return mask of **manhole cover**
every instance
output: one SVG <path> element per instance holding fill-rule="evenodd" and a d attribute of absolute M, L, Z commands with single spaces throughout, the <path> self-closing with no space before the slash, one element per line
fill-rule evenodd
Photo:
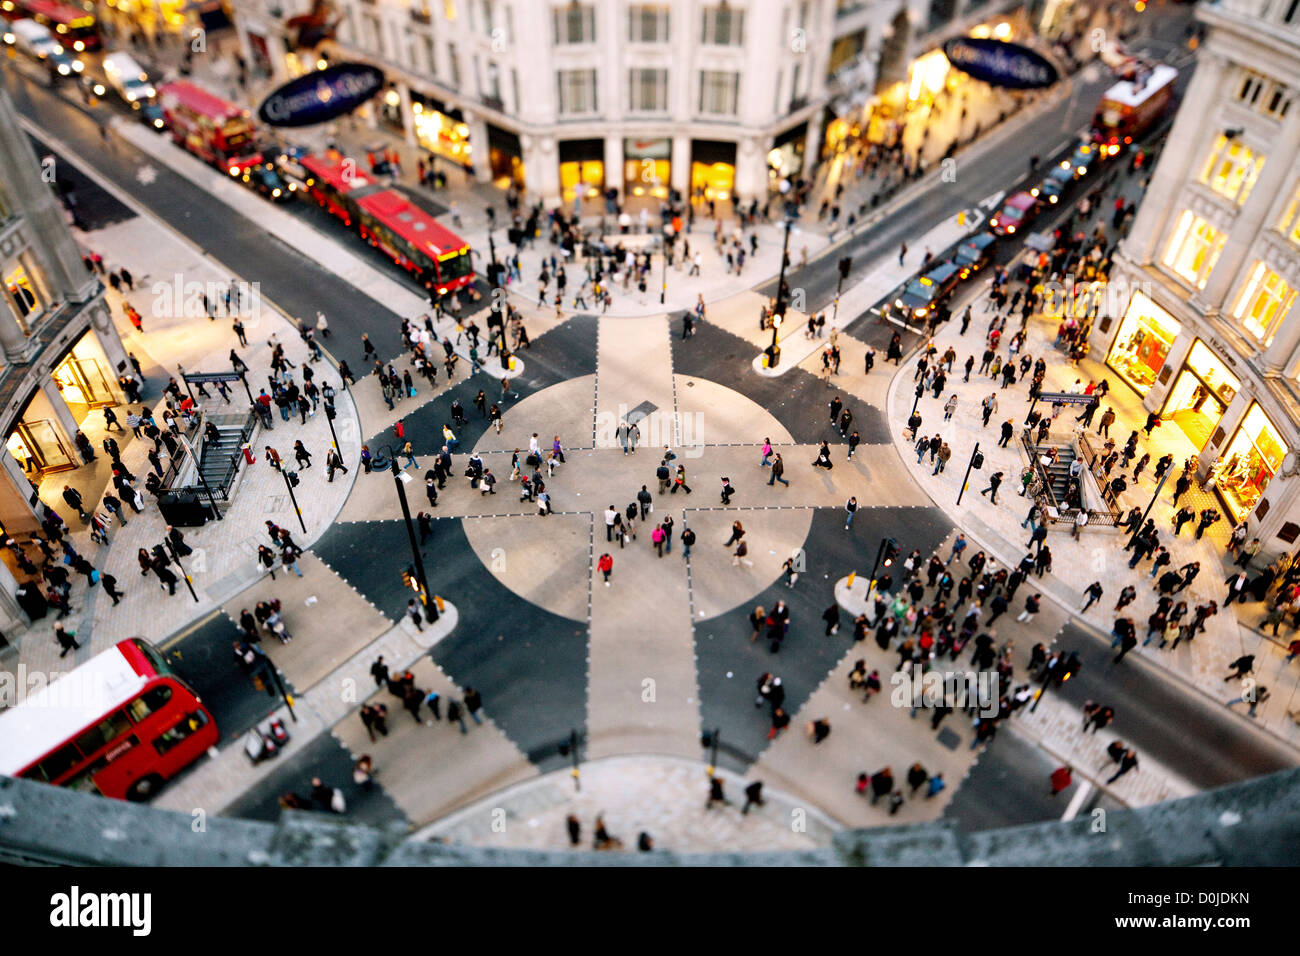
<path fill-rule="evenodd" d="M 955 750 L 961 742 L 960 736 L 956 732 L 946 727 L 941 729 L 937 736 L 938 742 L 950 750 Z"/>

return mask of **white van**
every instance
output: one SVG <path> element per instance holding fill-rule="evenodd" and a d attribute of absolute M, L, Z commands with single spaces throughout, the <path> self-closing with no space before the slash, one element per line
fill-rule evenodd
<path fill-rule="evenodd" d="M 68 54 L 47 28 L 31 19 L 23 19 L 12 22 L 4 36 L 5 42 L 15 46 L 19 51 L 43 63 L 51 64 L 61 77 L 83 72 L 84 62 Z"/>
<path fill-rule="evenodd" d="M 153 98 L 156 92 L 146 73 L 127 52 L 115 52 L 105 56 L 102 65 L 109 86 L 119 94 L 124 100 L 133 105 L 140 101 L 147 101 Z"/>

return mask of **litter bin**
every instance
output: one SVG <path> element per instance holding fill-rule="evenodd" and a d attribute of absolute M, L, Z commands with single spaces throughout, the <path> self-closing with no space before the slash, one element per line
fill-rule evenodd
<path fill-rule="evenodd" d="M 209 510 L 196 494 L 188 492 L 164 492 L 158 499 L 159 510 L 169 524 L 182 527 L 194 527 L 204 525 L 209 517 Z"/>

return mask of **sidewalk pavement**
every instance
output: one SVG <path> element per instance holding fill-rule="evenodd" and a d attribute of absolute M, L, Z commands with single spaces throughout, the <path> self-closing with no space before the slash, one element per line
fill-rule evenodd
<path fill-rule="evenodd" d="M 200 600 L 194 602 L 181 579 L 175 595 L 158 600 L 156 578 L 141 579 L 135 552 L 163 542 L 166 523 L 150 499 L 140 515 L 124 504 L 127 527 L 114 519 L 108 547 L 91 544 L 88 529 L 61 499 L 59 475 L 45 483 L 42 496 L 64 516 L 77 547 L 102 572 L 114 575 L 125 597 L 114 607 L 98 585 L 87 590 L 77 575 L 72 594 L 73 622 L 84 648 L 60 660 L 52 634 L 54 613 L 34 623 L 20 640 L 18 660 L 30 670 L 53 671 L 68 669 L 126 636 L 164 636 L 200 617 L 259 578 L 255 546 L 266 541 L 262 523 L 269 519 L 293 532 L 295 543 L 305 548 L 330 526 L 349 493 L 358 468 L 327 483 L 324 459 L 332 441 L 323 412 L 301 424 L 296 415 L 287 423 L 275 415 L 271 432 L 258 427 L 250 443 L 258 463 L 241 467 L 232 501 L 222 520 L 182 530 L 194 553 L 182 560 Z M 242 318 L 250 345 L 240 348 L 229 319 L 177 314 L 172 304 L 187 297 L 175 282 L 229 285 L 232 273 L 150 216 L 123 193 L 106 186 L 140 215 L 90 233 L 74 233 L 82 247 L 102 252 L 109 268 L 128 267 L 135 278 L 135 288 L 122 295 L 109 290 L 107 297 L 127 351 L 179 378 L 180 367 L 193 371 L 229 370 L 228 353 L 233 346 L 250 366 L 250 386 L 255 389 L 269 367 L 271 334 L 283 344 L 290 361 L 301 367 L 309 352 L 290 322 L 266 300 Z M 312 468 L 299 468 L 301 483 L 297 492 L 307 530 L 304 534 L 294 514 L 283 477 L 264 461 L 263 445 L 273 445 L 292 469 L 294 440 L 301 440 L 313 457 Z M 357 413 L 349 392 L 338 390 L 336 429 L 345 461 L 356 463 L 360 444 Z M 199 399 L 199 406 L 207 415 L 242 420 L 249 406 L 241 385 L 234 384 L 228 406 L 211 385 L 209 399 Z M 123 443 L 122 456 L 142 493 L 149 441 Z M 87 504 L 106 512 L 100 500 L 109 483 L 105 472 L 94 491 L 83 490 Z M 143 317 L 143 333 L 137 333 L 123 317 L 124 303 L 131 302 Z M 332 368 L 317 364 L 317 382 L 339 384 Z M 101 430 L 96 426 L 87 431 L 98 448 Z M 125 424 L 126 405 L 117 414 Z"/>
<path fill-rule="evenodd" d="M 636 852 L 640 832 L 651 834 L 655 849 L 694 853 L 801 850 L 827 846 L 841 827 L 805 801 L 767 785 L 763 789 L 764 804 L 742 815 L 745 786 L 762 775 L 743 778 L 719 769 L 729 806 L 705 808 L 710 786 L 706 767 L 698 761 L 666 756 L 639 755 L 601 758 L 580 765 L 577 790 L 570 770 L 555 771 L 506 788 L 417 832 L 414 839 L 480 846 L 561 850 L 570 846 L 565 820 L 571 813 L 579 818 L 582 833 L 576 849 L 588 849 L 600 816 L 610 834 L 620 840 L 622 852 Z"/>
<path fill-rule="evenodd" d="M 974 353 L 978 365 L 984 349 L 985 332 L 993 314 L 984 310 L 989 279 L 954 305 L 954 318 L 934 336 L 939 357 L 952 345 L 958 355 L 940 399 L 927 392 L 917 407 L 923 418 L 922 435 L 940 434 L 953 448 L 949 467 L 936 477 L 929 459 L 918 465 L 912 442 L 901 435 L 912 406 L 916 354 L 912 355 L 895 374 L 890 387 L 888 417 L 898 450 L 915 478 L 980 545 L 1012 566 L 1025 554 L 1029 530 L 1022 527 L 1030 502 L 1016 494 L 1022 469 L 1028 463 L 1016 436 L 1007 448 L 997 448 L 1000 423 L 1011 418 L 1018 434 L 1029 407 L 1026 382 L 1002 389 L 986 375 L 973 373 L 971 383 L 962 382 L 964 358 Z M 1300 728 L 1286 713 L 1300 706 L 1300 669 L 1283 665 L 1284 648 L 1239 624 L 1237 617 L 1221 608 L 1198 639 L 1161 652 L 1155 643 L 1137 650 L 1211 697 L 1224 702 L 1241 694 L 1240 685 L 1223 682 L 1229 663 L 1244 654 L 1256 654 L 1256 679 L 1270 688 L 1271 698 L 1259 706 L 1257 722 L 1293 745 L 1300 745 Z M 1053 554 L 1053 574 L 1044 581 L 1044 591 L 1072 610 L 1082 605 L 1084 588 L 1099 579 L 1106 595 L 1081 617 L 1106 634 L 1115 619 L 1114 602 L 1125 585 L 1137 585 L 1139 598 L 1125 609 L 1145 639 L 1147 617 L 1154 609 L 1155 597 L 1147 563 L 1134 572 L 1124 566 L 1126 536 L 1112 528 L 1086 531 L 1077 542 L 1064 530 L 1052 530 L 1047 543 Z M 1145 438 L 1140 435 L 1147 413 L 1139 398 L 1094 356 L 1072 368 L 1054 345 L 1058 320 L 1035 316 L 1029 323 L 1023 354 L 1047 359 L 1045 391 L 1066 391 L 1078 378 L 1084 382 L 1108 379 L 1113 386 L 1101 405 L 1115 408 L 1117 419 L 1110 432 L 1121 446 L 1132 429 L 1140 430 L 1139 452 L 1149 451 L 1153 460 L 1147 471 L 1123 496 L 1123 508 L 1146 507 L 1155 484 L 1150 474 L 1156 460 L 1167 451 L 1175 455 L 1174 477 L 1194 448 L 1172 421 Z M 1198 540 L 1187 529 L 1179 539 L 1172 536 L 1172 478 L 1152 511 L 1164 545 L 1171 549 L 1173 569 L 1196 560 L 1203 566 L 1194 584 L 1178 596 L 1192 608 L 1211 599 L 1222 601 L 1228 571 L 1222 560 L 1231 523 L 1223 519 Z M 986 456 L 982 471 L 973 472 L 960 506 L 954 504 L 976 440 Z M 1050 440 L 1063 441 L 1080 427 L 1067 410 L 1057 422 Z M 979 493 L 998 470 L 1005 476 L 997 506 Z M 987 428 L 981 428 L 981 399 L 994 392 L 998 407 Z M 974 305 L 974 318 L 966 335 L 960 336 L 958 318 L 968 301 Z M 954 392 L 959 399 L 953 420 L 944 423 L 942 405 Z M 1013 319 L 999 346 L 1002 358 L 1019 319 Z M 1192 507 L 1221 506 L 1203 491 Z"/>

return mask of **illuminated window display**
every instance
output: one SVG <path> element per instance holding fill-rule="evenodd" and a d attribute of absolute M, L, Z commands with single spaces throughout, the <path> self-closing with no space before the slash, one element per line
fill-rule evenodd
<path fill-rule="evenodd" d="M 1236 523 L 1251 511 L 1276 472 L 1288 450 L 1267 416 L 1257 403 L 1252 403 L 1224 453 L 1217 461 L 1211 472 L 1216 488 Z"/>
<path fill-rule="evenodd" d="M 1143 395 L 1147 394 L 1164 364 L 1171 346 L 1181 330 L 1181 324 L 1143 293 L 1135 293 L 1131 301 L 1106 362 L 1124 380 Z"/>

